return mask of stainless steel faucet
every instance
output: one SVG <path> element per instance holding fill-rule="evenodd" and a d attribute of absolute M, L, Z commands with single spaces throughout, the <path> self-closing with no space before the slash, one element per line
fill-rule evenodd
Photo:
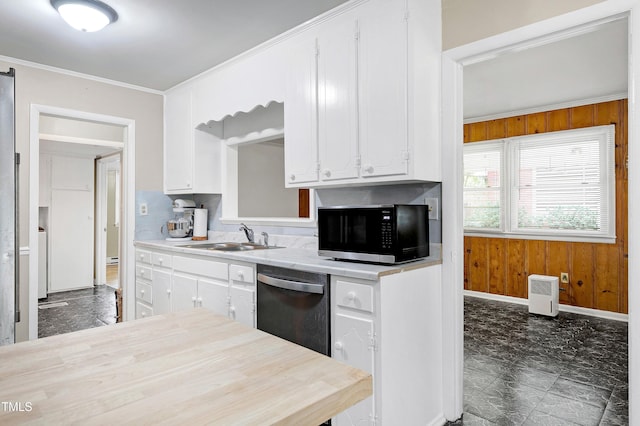
<path fill-rule="evenodd" d="M 264 246 L 268 247 L 269 245 L 269 236 L 267 232 L 262 232 L 261 234 L 263 237 L 263 242 Z"/>
<path fill-rule="evenodd" d="M 247 227 L 244 223 L 241 223 L 240 226 L 239 230 L 244 231 L 245 234 L 247 238 L 250 243 L 254 243 L 254 232 L 251 228 Z"/>

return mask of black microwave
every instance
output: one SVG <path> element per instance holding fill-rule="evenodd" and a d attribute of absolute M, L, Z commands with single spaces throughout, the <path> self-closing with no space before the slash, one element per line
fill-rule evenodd
<path fill-rule="evenodd" d="M 390 264 L 405 262 L 429 256 L 428 205 L 396 205 L 352 206 L 324 207 L 318 208 L 318 255 L 338 259 Z"/>

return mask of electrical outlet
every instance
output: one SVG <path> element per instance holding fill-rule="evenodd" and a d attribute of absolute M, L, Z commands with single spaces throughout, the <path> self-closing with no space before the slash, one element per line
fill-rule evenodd
<path fill-rule="evenodd" d="M 565 272 L 561 272 L 560 277 L 560 281 L 565 284 L 569 283 L 569 274 Z"/>
<path fill-rule="evenodd" d="M 438 204 L 438 199 L 436 198 L 425 198 L 425 204 L 428 205 L 428 219 L 431 220 L 438 220 L 439 213 Z"/>
<path fill-rule="evenodd" d="M 148 215 L 148 207 L 147 203 L 141 203 L 139 206 L 139 213 L 141 216 Z"/>

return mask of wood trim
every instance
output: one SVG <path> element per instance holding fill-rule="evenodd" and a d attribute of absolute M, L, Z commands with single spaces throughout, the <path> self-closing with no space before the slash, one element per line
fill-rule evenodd
<path fill-rule="evenodd" d="M 619 313 L 628 313 L 628 174 L 626 166 L 628 149 L 627 99 L 600 103 L 468 124 L 464 125 L 464 142 L 469 143 L 486 140 L 611 124 L 615 124 L 616 228 L 617 237 L 615 244 L 510 239 L 506 238 L 464 237 L 464 289 L 508 296 L 527 298 L 527 277 L 531 274 L 541 274 L 559 276 L 561 272 L 569 272 L 570 281 L 568 285 L 561 284 L 560 302 L 564 304 Z"/>

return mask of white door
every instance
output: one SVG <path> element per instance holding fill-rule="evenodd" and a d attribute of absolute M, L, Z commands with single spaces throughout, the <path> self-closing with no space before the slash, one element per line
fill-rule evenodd
<path fill-rule="evenodd" d="M 231 303 L 230 310 L 230 317 L 235 320 L 248 326 L 255 328 L 255 292 L 253 287 L 249 288 L 240 288 L 232 286 L 230 290 Z"/>
<path fill-rule="evenodd" d="M 318 62 L 318 109 L 319 121 L 318 125 L 320 166 L 320 180 L 325 181 L 358 177 L 358 137 L 357 80 L 357 20 L 348 16 L 337 20 L 320 34 Z"/>
<path fill-rule="evenodd" d="M 317 122 L 317 98 L 316 85 L 317 81 L 316 68 L 316 50 L 315 39 L 304 42 L 295 47 L 290 56 L 291 60 L 288 69 L 286 95 L 284 106 L 285 136 L 285 181 L 287 185 L 296 186 L 301 183 L 318 181 Z"/>
<path fill-rule="evenodd" d="M 94 163 L 93 159 L 72 157 L 52 156 L 52 181 L 50 215 L 51 213 L 50 234 L 50 287 L 48 291 L 52 292 L 85 288 L 93 286 L 94 254 Z"/>
<path fill-rule="evenodd" d="M 373 320 L 359 318 L 337 313 L 335 319 L 335 330 L 333 354 L 333 358 L 344 363 L 373 374 L 374 366 L 374 352 L 371 346 L 371 338 L 374 332 Z M 338 426 L 351 425 L 371 425 L 374 413 L 373 397 L 369 397 L 336 416 L 334 424 Z"/>
<path fill-rule="evenodd" d="M 405 3 L 392 0 L 372 0 L 361 7 L 362 14 L 359 21 L 360 33 L 359 55 L 360 85 L 359 97 L 360 125 L 361 176 L 366 178 L 388 175 L 407 174 L 408 170 L 408 126 L 407 103 L 408 63 L 407 51 L 408 41 L 408 29 Z"/>
<path fill-rule="evenodd" d="M 167 92 L 165 99 L 165 138 L 164 147 L 165 163 L 164 167 L 165 173 L 164 177 L 165 191 L 188 190 L 192 188 L 193 152 L 193 141 L 195 129 L 191 127 L 191 114 L 192 102 L 191 87 L 187 86 Z"/>
<path fill-rule="evenodd" d="M 195 277 L 174 274 L 172 282 L 172 294 L 171 307 L 173 312 L 192 309 L 196 306 L 198 281 Z"/>
<path fill-rule="evenodd" d="M 228 316 L 228 282 L 219 282 L 207 279 L 198 279 L 198 305 L 224 316 Z"/>
<path fill-rule="evenodd" d="M 171 273 L 169 272 L 155 269 L 153 270 L 152 281 L 153 309 L 154 314 L 163 314 L 171 312 Z"/>

